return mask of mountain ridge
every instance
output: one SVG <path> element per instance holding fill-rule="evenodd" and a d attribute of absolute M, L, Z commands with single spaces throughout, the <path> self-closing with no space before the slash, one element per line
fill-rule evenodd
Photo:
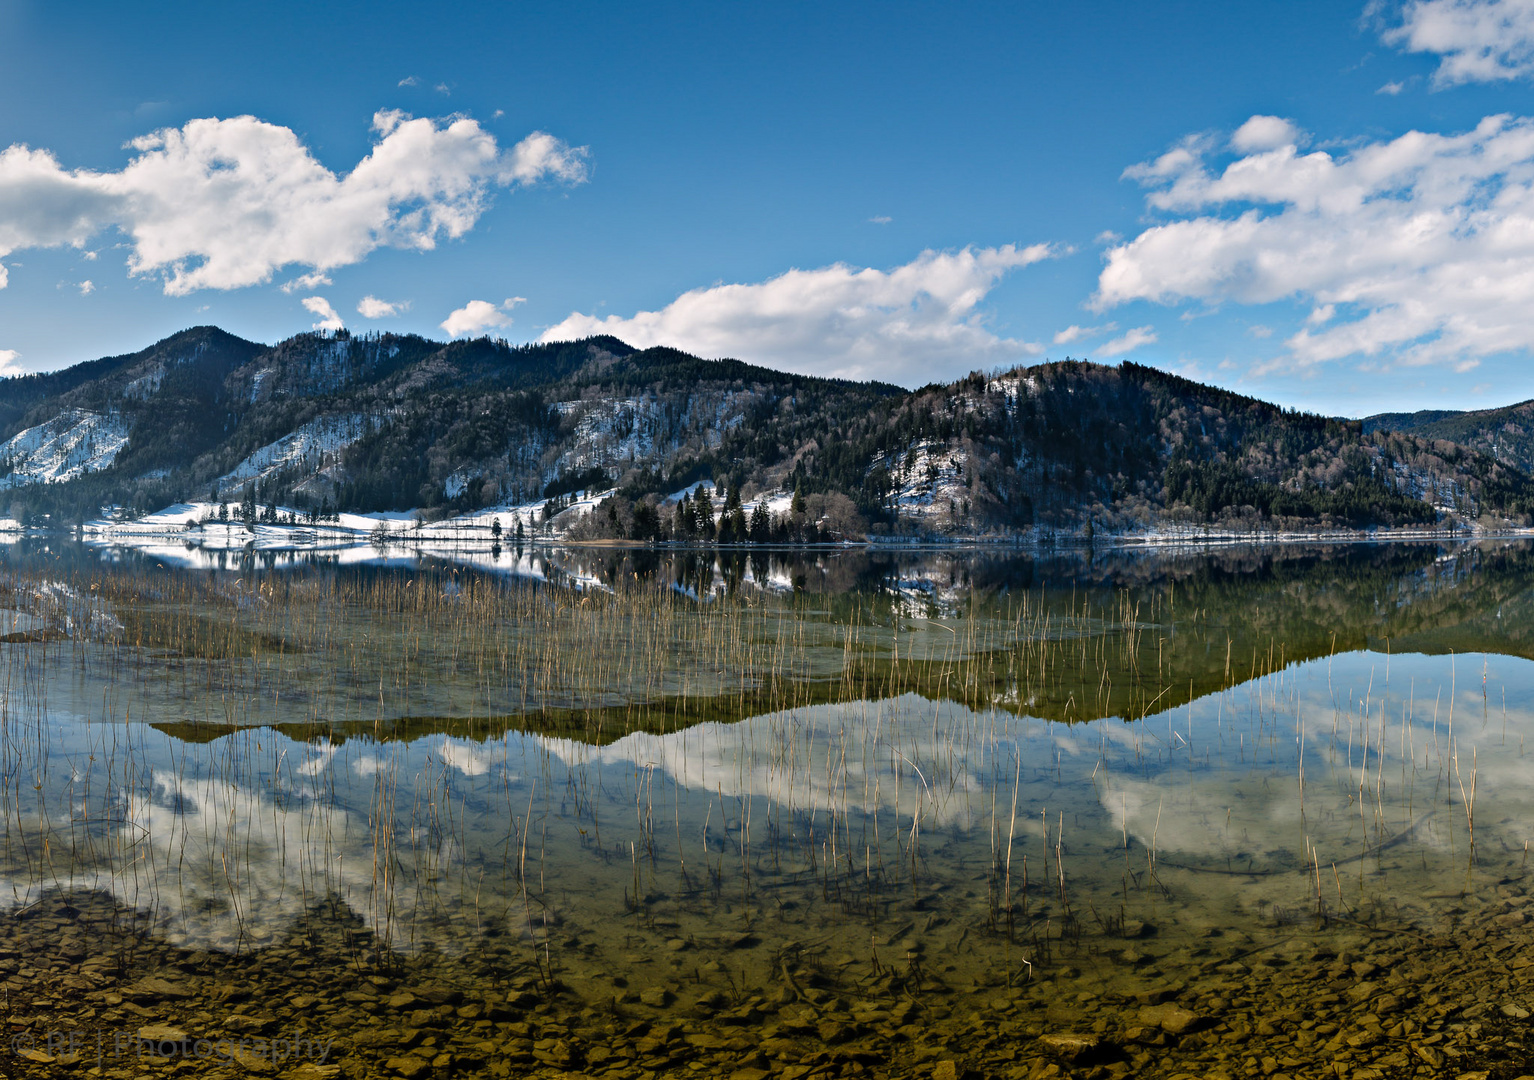
<path fill-rule="evenodd" d="M 1255 529 L 1528 523 L 1534 516 L 1534 484 L 1527 466 L 1485 447 L 1436 438 L 1428 429 L 1462 414 L 1406 417 L 1420 432 L 1299 412 L 1128 361 L 1112 367 L 1066 358 L 915 389 L 781 372 L 732 359 L 706 360 L 669 347 L 637 349 L 613 337 L 517 346 L 487 338 L 443 343 L 412 335 L 305 332 L 268 347 L 204 325 L 184 330 L 145 349 L 0 383 L 0 501 L 18 519 L 78 522 L 112 504 L 143 513 L 182 501 L 278 503 L 313 516 L 346 511 L 414 511 L 431 518 L 558 498 L 573 490 L 611 490 L 603 514 L 587 514 L 577 533 L 647 538 L 677 529 L 674 494 L 704 480 L 720 499 L 773 495 L 804 534 L 1016 535 L 1034 529 L 1133 532 L 1179 523 Z"/>
<path fill-rule="evenodd" d="M 1534 399 L 1508 405 L 1479 410 L 1423 410 L 1407 413 L 1383 413 L 1363 419 L 1366 431 L 1386 429 L 1401 431 L 1432 439 L 1441 439 L 1481 451 L 1525 472 L 1534 473 Z"/>

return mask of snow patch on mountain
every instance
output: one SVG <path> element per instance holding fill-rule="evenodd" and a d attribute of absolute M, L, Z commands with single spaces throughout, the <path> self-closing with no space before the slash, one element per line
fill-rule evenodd
<path fill-rule="evenodd" d="M 129 436 L 127 424 L 119 417 L 95 413 L 82 409 L 70 409 L 42 424 L 23 430 L 0 447 L 0 490 L 41 483 L 59 483 L 107 468 L 127 444 Z"/>
<path fill-rule="evenodd" d="M 905 455 L 875 460 L 875 466 L 882 464 L 888 469 L 895 486 L 894 499 L 897 512 L 901 517 L 932 523 L 948 520 L 956 521 L 963 516 L 964 504 L 970 494 L 964 478 L 969 456 L 957 447 L 922 441 L 911 445 Z"/>
<path fill-rule="evenodd" d="M 575 418 L 574 444 L 561 456 L 555 472 L 629 464 L 654 454 L 663 416 L 658 403 L 652 398 L 625 398 L 613 400 L 588 400 L 558 402 L 556 407 L 562 416 Z"/>
<path fill-rule="evenodd" d="M 338 416 L 321 417 L 302 426 L 280 439 L 257 450 L 216 481 L 219 488 L 236 487 L 253 481 L 262 480 L 277 472 L 295 465 L 303 465 L 311 472 L 321 468 L 340 451 L 362 437 L 366 430 L 365 418 L 359 413 Z"/>
<path fill-rule="evenodd" d="M 131 381 L 124 387 L 123 394 L 124 398 L 146 401 L 159 390 L 164 378 L 165 370 L 164 365 L 157 365 L 144 375 Z"/>

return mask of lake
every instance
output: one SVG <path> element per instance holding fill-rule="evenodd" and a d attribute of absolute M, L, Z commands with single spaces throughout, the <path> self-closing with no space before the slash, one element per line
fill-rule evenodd
<path fill-rule="evenodd" d="M 1185 549 L 699 552 L 604 549 L 376 549 L 337 554 L 91 546 L 35 539 L 11 546 L 0 565 L 0 804 L 0 969 L 14 1070 L 137 1076 L 150 1069 L 237 1076 L 966 1076 L 1518 1076 L 1534 1070 L 1526 1039 L 1534 1002 L 1528 855 L 1534 817 L 1534 546 L 1522 541 Z"/>

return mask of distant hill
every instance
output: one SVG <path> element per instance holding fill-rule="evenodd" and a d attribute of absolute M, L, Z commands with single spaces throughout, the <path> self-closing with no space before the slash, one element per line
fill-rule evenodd
<path fill-rule="evenodd" d="M 1368 417 L 1363 422 L 1366 431 L 1393 430 L 1411 433 L 1427 439 L 1441 439 L 1480 451 L 1526 472 L 1534 472 L 1534 400 L 1492 409 L 1469 411 L 1448 411 L 1428 410 L 1411 413 L 1389 413 Z"/>
<path fill-rule="evenodd" d="M 557 498 L 580 489 L 617 490 L 604 515 L 593 515 L 585 528 L 611 534 L 669 528 L 674 514 L 665 499 L 701 480 L 745 496 L 798 494 L 799 517 L 833 533 L 1003 534 L 1032 528 L 1140 530 L 1181 522 L 1257 527 L 1421 525 L 1486 517 L 1524 522 L 1534 515 L 1534 482 L 1501 442 L 1450 444 L 1431 429 L 1475 414 L 1443 414 L 1403 432 L 1421 413 L 1385 425 L 1307 415 L 1128 362 L 1114 368 L 1076 360 L 1046 363 L 920 389 L 793 375 L 732 360 L 707 361 L 666 347 L 638 350 L 612 337 L 518 347 L 487 339 L 442 344 L 416 336 L 307 333 L 268 347 L 200 326 L 136 353 L 92 361 L 54 373 L 0 381 L 0 509 L 18 517 L 81 520 L 110 504 L 146 511 L 187 499 L 275 502 L 308 510 L 417 510 L 430 517 Z"/>

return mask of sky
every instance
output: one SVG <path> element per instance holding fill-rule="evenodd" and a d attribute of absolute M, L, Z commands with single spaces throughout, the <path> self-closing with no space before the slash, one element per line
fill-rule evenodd
<path fill-rule="evenodd" d="M 0 373 L 41 371 L 136 350 L 188 326 L 210 324 L 267 343 L 315 328 L 539 341 L 603 334 L 789 370 L 917 385 L 1044 359 L 1134 360 L 1307 411 L 1350 416 L 1417 408 L 1482 408 L 1534 398 L 1534 0 L 985 3 L 394 3 L 0 3 Z"/>

